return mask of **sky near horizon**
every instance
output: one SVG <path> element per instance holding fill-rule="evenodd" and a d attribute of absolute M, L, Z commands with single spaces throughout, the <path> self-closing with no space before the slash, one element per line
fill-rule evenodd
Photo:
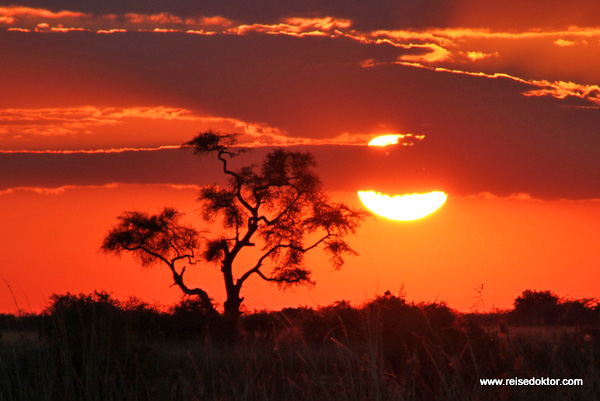
<path fill-rule="evenodd" d="M 238 1 L 99 1 L 0 1 L 0 255 L 0 312 L 41 311 L 52 293 L 109 291 L 122 300 L 131 295 L 168 305 L 181 299 L 163 266 L 143 270 L 129 257 L 116 258 L 99 252 L 103 237 L 123 210 L 159 211 L 162 206 L 173 206 L 186 213 L 185 220 L 203 229 L 195 200 L 199 187 L 223 180 L 214 159 L 201 159 L 178 147 L 202 131 L 236 132 L 240 143 L 254 150 L 239 160 L 240 165 L 259 161 L 271 148 L 282 146 L 314 153 L 318 172 L 333 198 L 363 209 L 356 191 L 376 190 L 390 195 L 439 190 L 449 194 L 445 205 L 427 218 L 399 223 L 380 217 L 369 219 L 348 242 L 359 252 L 339 271 L 333 271 L 320 251 L 314 251 L 307 261 L 313 268 L 316 287 L 282 292 L 255 277 L 242 292 L 247 309 L 326 305 L 343 298 L 358 304 L 385 291 L 405 291 L 409 301 L 444 301 L 458 310 L 469 310 L 482 283 L 484 310 L 507 308 L 524 289 L 551 290 L 564 297 L 597 299 L 600 261 L 600 45 L 600 5 L 595 1 L 484 1 L 438 2 L 384 1 L 349 3 L 335 0 L 289 4 L 271 0 L 249 3 Z M 207 264 L 194 278 L 221 305 L 225 297 L 217 266 Z M 365 144 L 382 134 L 403 134 L 401 144 L 375 149 Z"/>

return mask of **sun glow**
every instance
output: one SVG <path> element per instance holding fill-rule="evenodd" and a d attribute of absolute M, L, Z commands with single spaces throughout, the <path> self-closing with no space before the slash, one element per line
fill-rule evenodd
<path fill-rule="evenodd" d="M 368 209 L 377 215 L 394 220 L 405 221 L 409 221 L 419 219 L 432 213 L 438 209 L 445 203 L 448 195 L 443 192 L 437 191 L 421 194 L 409 194 L 392 196 L 373 191 L 358 191 L 359 198 Z"/>
<path fill-rule="evenodd" d="M 398 144 L 398 142 L 402 137 L 403 139 L 403 135 L 399 134 L 390 134 L 388 135 L 383 135 L 372 139 L 368 144 L 368 146 L 382 146 L 393 145 Z"/>

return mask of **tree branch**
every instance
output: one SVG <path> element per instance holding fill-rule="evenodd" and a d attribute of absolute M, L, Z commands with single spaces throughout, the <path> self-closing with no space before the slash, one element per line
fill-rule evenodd
<path fill-rule="evenodd" d="M 257 273 L 261 276 L 260 268 L 262 265 L 263 261 L 278 249 L 282 247 L 278 245 L 270 249 L 270 250 L 260 257 L 255 266 L 251 269 L 246 272 L 237 280 L 236 285 L 240 289 L 244 281 L 250 277 L 253 273 Z"/>
<path fill-rule="evenodd" d="M 122 241 L 121 244 L 122 248 L 129 251 L 142 251 L 164 262 L 168 266 L 172 273 L 174 280 L 174 284 L 178 285 L 183 292 L 188 295 L 197 295 L 205 305 L 213 309 L 212 302 L 207 292 L 199 288 L 195 288 L 191 289 L 186 286 L 183 280 L 183 275 L 185 271 L 185 265 L 182 269 L 181 273 L 178 273 L 175 267 L 175 262 L 186 258 L 191 261 L 194 256 L 193 254 L 189 255 L 179 255 L 170 260 L 166 258 L 162 255 L 147 248 L 141 245 L 138 245 L 134 247 L 128 247 Z"/>
<path fill-rule="evenodd" d="M 271 282 L 284 283 L 289 284 L 293 284 L 297 283 L 301 281 L 301 278 L 292 279 L 282 278 L 278 278 L 268 277 L 263 274 L 259 269 L 256 273 L 260 276 L 263 280 Z"/>
<path fill-rule="evenodd" d="M 290 244 L 278 244 L 270 249 L 264 254 L 260 257 L 254 267 L 245 272 L 237 281 L 235 285 L 240 289 L 242 285 L 252 274 L 256 273 L 262 278 L 267 281 L 273 281 L 290 283 L 294 283 L 300 280 L 291 281 L 287 281 L 283 279 L 279 279 L 269 278 L 265 276 L 260 270 L 260 268 L 265 259 L 266 259 L 277 250 L 283 248 L 288 248 L 296 250 L 300 252 L 305 253 L 312 249 L 316 247 L 328 238 L 332 237 L 329 233 L 308 247 L 304 248 Z"/>
<path fill-rule="evenodd" d="M 181 273 L 177 272 L 173 264 L 168 264 L 173 274 L 174 284 L 178 285 L 183 292 L 188 295 L 194 295 L 199 297 L 203 304 L 211 309 L 214 309 L 210 298 L 208 295 L 208 293 L 198 287 L 191 289 L 186 286 L 183 280 L 183 276 L 185 272 L 185 265 L 182 269 Z"/>
<path fill-rule="evenodd" d="M 255 215 L 256 212 L 254 208 L 243 198 L 241 194 L 242 184 L 242 179 L 240 175 L 232 171 L 227 168 L 227 160 L 222 156 L 227 153 L 231 157 L 238 154 L 231 153 L 233 152 L 228 152 L 223 149 L 218 149 L 217 158 L 222 162 L 223 166 L 223 172 L 235 178 L 237 184 L 236 187 L 236 197 L 244 207 Z"/>
<path fill-rule="evenodd" d="M 270 220 L 264 216 L 260 216 L 258 220 L 263 220 L 268 226 L 272 226 L 291 209 L 294 205 L 304 194 L 304 192 L 298 190 L 295 186 L 290 186 L 295 189 L 296 189 L 297 193 L 296 197 L 285 207 L 283 211 L 279 213 L 276 217 L 271 220 Z"/>
<path fill-rule="evenodd" d="M 123 249 L 130 251 L 136 251 L 140 250 L 147 253 L 156 258 L 161 260 L 168 265 L 170 265 L 170 261 L 163 256 L 146 248 L 142 245 L 138 245 L 134 247 L 130 247 L 126 246 L 123 242 L 120 242 L 120 246 L 121 245 Z"/>

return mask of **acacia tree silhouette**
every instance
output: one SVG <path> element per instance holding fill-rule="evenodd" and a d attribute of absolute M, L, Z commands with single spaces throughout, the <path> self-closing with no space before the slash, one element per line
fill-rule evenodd
<path fill-rule="evenodd" d="M 222 167 L 222 171 L 230 179 L 224 188 L 214 185 L 202 188 L 198 199 L 204 221 L 218 221 L 228 234 L 210 238 L 202 236 L 198 230 L 178 222 L 181 214 L 169 208 L 157 215 L 128 211 L 118 217 L 119 223 L 110 230 L 103 243 L 102 251 L 118 254 L 131 251 L 144 266 L 160 262 L 166 264 L 172 272 L 174 282 L 185 294 L 199 297 L 206 306 L 212 308 L 208 294 L 200 288 L 190 288 L 185 284 L 184 275 L 187 268 L 201 262 L 214 262 L 220 264 L 227 296 L 224 306 L 224 317 L 231 321 L 237 321 L 244 298 L 239 295 L 243 285 L 250 277 L 255 276 L 283 287 L 302 284 L 312 285 L 311 272 L 304 264 L 304 253 L 321 246 L 328 253 L 334 268 L 339 269 L 344 263 L 343 254 L 356 254 L 342 238 L 354 232 L 366 215 L 363 211 L 354 210 L 342 203 L 331 202 L 314 170 L 315 164 L 313 156 L 307 153 L 278 149 L 268 153 L 260 166 L 247 166 L 235 171 L 230 168 L 229 161 L 247 149 L 235 147 L 235 134 L 223 135 L 209 131 L 199 135 L 183 146 L 192 147 L 198 155 L 215 154 Z M 259 257 L 236 276 L 232 265 L 243 249 L 256 246 L 257 239 L 262 247 Z"/>

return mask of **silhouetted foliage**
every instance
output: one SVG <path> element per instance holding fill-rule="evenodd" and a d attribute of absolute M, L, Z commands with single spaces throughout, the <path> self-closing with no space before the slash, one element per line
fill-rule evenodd
<path fill-rule="evenodd" d="M 598 307 L 598 300 L 591 298 L 581 299 L 577 300 L 573 299 L 560 299 L 557 295 L 550 291 L 539 291 L 525 290 L 514 302 L 514 310 L 510 312 L 510 317 L 513 322 L 526 325 L 563 324 L 573 325 L 574 324 L 596 324 L 600 323 L 600 315 L 597 311 Z"/>
<path fill-rule="evenodd" d="M 203 188 L 199 196 L 203 220 L 218 221 L 228 233 L 202 240 L 198 231 L 179 222 L 180 214 L 172 209 L 166 209 L 156 216 L 138 212 L 126 212 L 119 217 L 119 223 L 109 232 L 102 247 L 104 251 L 116 253 L 131 252 L 146 266 L 160 261 L 170 268 L 176 285 L 186 294 L 198 296 L 207 308 L 210 302 L 208 294 L 200 288 L 190 288 L 185 284 L 184 275 L 187 268 L 201 262 L 219 263 L 228 296 L 224 303 L 224 313 L 229 320 L 236 321 L 243 301 L 240 292 L 245 280 L 254 276 L 283 287 L 302 284 L 313 284 L 310 270 L 304 264 L 304 254 L 320 246 L 330 257 L 331 262 L 335 269 L 342 267 L 344 254 L 356 254 L 342 238 L 354 232 L 365 215 L 362 211 L 352 210 L 346 204 L 330 202 L 314 169 L 315 163 L 312 154 L 281 149 L 270 151 L 261 164 L 243 167 L 236 170 L 230 168 L 229 161 L 246 150 L 235 146 L 235 135 L 220 135 L 210 131 L 199 135 L 184 145 L 192 148 L 198 155 L 215 154 L 229 180 L 225 188 L 214 185 Z M 262 251 L 255 262 L 244 269 L 241 275 L 234 277 L 233 264 L 243 248 L 256 246 L 258 241 Z"/>
<path fill-rule="evenodd" d="M 46 332 L 50 339 L 58 337 L 58 331 L 63 336 L 71 338 L 74 344 L 89 341 L 91 336 L 105 336 L 116 344 L 123 341 L 127 338 L 143 336 L 158 336 L 164 323 L 163 314 L 156 308 L 136 298 L 131 298 L 124 302 L 115 299 L 108 293 L 104 291 L 96 291 L 91 294 L 55 294 L 50 297 L 51 304 L 45 309 L 45 315 L 51 317 Z"/>
<path fill-rule="evenodd" d="M 229 333 L 220 333 L 223 329 L 220 317 L 212 305 L 208 307 L 201 299 L 188 297 L 173 306 L 169 309 L 170 315 L 168 330 L 169 336 L 179 338 L 196 337 L 203 334 L 212 334 L 217 339 Z"/>
<path fill-rule="evenodd" d="M 362 305 L 354 306 L 344 300 L 319 308 L 303 307 L 248 313 L 241 317 L 242 330 L 240 340 L 234 344 L 221 340 L 224 334 L 223 319 L 196 298 L 185 298 L 166 312 L 135 298 L 122 302 L 105 293 L 55 295 L 45 315 L 53 324 L 52 337 L 15 337 L 11 331 L 0 342 L 0 399 L 25 401 L 43 399 L 77 400 L 88 399 L 138 400 L 235 399 L 317 399 L 340 400 L 357 399 L 464 400 L 526 399 L 530 400 L 595 399 L 600 387 L 598 376 L 600 356 L 600 324 L 583 327 L 544 326 L 540 327 L 480 327 L 474 314 L 459 314 L 442 303 L 414 303 L 388 292 Z M 500 386 L 491 390 L 479 384 L 479 378 L 523 377 L 582 378 L 584 386 Z M 558 304 L 578 316 L 597 313 L 598 307 L 593 300 L 559 300 Z M 147 318 L 155 330 L 138 330 Z M 19 317 L 4 316 L 7 322 L 18 325 Z"/>
<path fill-rule="evenodd" d="M 559 297 L 551 291 L 536 291 L 526 290 L 514 300 L 514 309 L 513 314 L 518 318 L 524 318 L 534 323 L 545 324 L 552 324 L 557 322 L 560 314 L 559 301 Z"/>
<path fill-rule="evenodd" d="M 105 291 L 97 291 L 91 294 L 75 294 L 67 293 L 63 295 L 53 294 L 50 299 L 51 303 L 45 312 L 54 319 L 52 328 L 53 332 L 57 330 L 64 331 L 66 335 L 71 336 L 78 341 L 84 336 L 88 336 L 103 331 L 121 330 L 122 325 L 113 325 L 119 319 L 122 312 L 118 301 L 114 299 Z"/>
<path fill-rule="evenodd" d="M 600 304 L 596 298 L 585 298 L 583 299 L 570 299 L 561 301 L 560 305 L 561 311 L 560 323 L 567 325 L 589 325 L 600 324 Z"/>

